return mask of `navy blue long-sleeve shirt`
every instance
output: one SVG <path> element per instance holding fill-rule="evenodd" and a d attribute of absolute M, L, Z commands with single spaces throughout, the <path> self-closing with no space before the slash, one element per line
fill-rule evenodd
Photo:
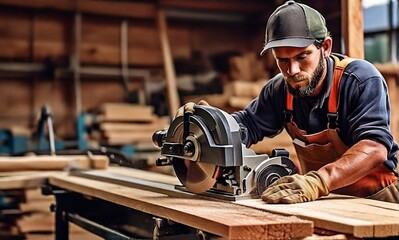
<path fill-rule="evenodd" d="M 382 143 L 388 150 L 387 162 L 391 167 L 396 167 L 398 161 L 395 155 L 398 150 L 398 146 L 395 142 L 390 131 L 390 106 L 386 83 L 383 77 L 373 65 L 363 60 L 354 60 L 347 66 L 341 80 L 339 93 L 338 118 L 339 135 L 342 141 L 349 147 L 362 140 L 367 139 Z M 286 83 L 282 74 L 278 74 L 264 86 L 259 96 L 255 99 L 243 110 L 232 114 L 235 119 L 247 128 L 248 134 L 245 144 L 249 146 L 256 143 L 266 137 L 274 137 L 282 131 L 286 123 L 284 112 L 286 108 Z M 334 60 L 329 56 L 327 63 L 327 73 L 323 89 L 317 97 L 306 97 L 294 98 L 293 118 L 298 127 L 310 134 L 319 132 L 327 128 L 328 101 L 333 75 Z"/>

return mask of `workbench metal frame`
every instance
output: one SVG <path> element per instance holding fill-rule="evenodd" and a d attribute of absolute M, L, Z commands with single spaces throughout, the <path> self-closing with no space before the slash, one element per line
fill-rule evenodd
<path fill-rule="evenodd" d="M 45 195 L 54 195 L 56 202 L 51 207 L 51 211 L 55 212 L 55 240 L 69 240 L 69 236 L 70 232 L 69 223 L 72 223 L 92 233 L 105 239 L 120 240 L 142 240 L 146 239 L 169 240 L 213 239 L 217 236 L 190 227 L 185 225 L 169 221 L 170 220 L 158 217 L 124 206 L 104 200 L 85 196 L 79 193 L 70 191 L 47 184 L 42 186 L 42 193 Z M 121 225 L 129 225 L 132 231 L 129 232 L 121 230 Z"/>

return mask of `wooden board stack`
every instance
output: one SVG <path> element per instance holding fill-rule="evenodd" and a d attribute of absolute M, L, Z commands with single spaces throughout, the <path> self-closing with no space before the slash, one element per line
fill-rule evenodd
<path fill-rule="evenodd" d="M 40 188 L 33 188 L 31 189 L 27 189 L 23 191 L 24 195 L 23 202 L 19 202 L 19 210 L 21 213 L 21 217 L 16 220 L 16 225 L 21 233 L 26 234 L 34 232 L 54 232 L 54 214 L 50 210 L 50 206 L 55 203 L 54 195 L 46 196 L 41 194 Z"/>
<path fill-rule="evenodd" d="M 101 138 L 100 143 L 108 145 L 121 145 L 139 143 L 152 143 L 152 136 L 155 131 L 167 128 L 169 123 L 167 119 L 159 117 L 154 114 L 154 110 L 152 106 L 137 105 L 133 104 L 113 103 L 106 103 L 100 106 L 100 113 L 99 120 L 100 124 Z"/>
<path fill-rule="evenodd" d="M 0 208 L 1 209 L 0 234 L 0 239 L 16 239 L 37 240 L 54 239 L 55 227 L 55 218 L 54 213 L 50 211 L 50 206 L 55 203 L 55 199 L 53 195 L 48 196 L 42 195 L 40 188 L 36 187 L 36 188 L 21 189 L 7 190 L 2 192 L 2 199 L 6 199 L 9 203 L 7 207 L 3 204 Z M 70 235 L 71 239 L 88 239 L 99 240 L 100 238 L 80 228 L 73 224 L 70 224 Z"/>
<path fill-rule="evenodd" d="M 0 239 L 26 239 L 27 234 L 34 235 L 37 233 L 44 233 L 51 236 L 54 231 L 54 215 L 50 210 L 50 205 L 56 202 L 55 201 L 54 196 L 43 196 L 39 187 L 34 188 L 5 190 L 1 192 L 1 197 L 3 200 L 0 208 L 1 212 L 0 231 Z"/>
<path fill-rule="evenodd" d="M 37 156 L 7 157 L 0 157 L 0 239 L 26 239 L 35 240 L 54 239 L 54 215 L 50 210 L 50 205 L 56 202 L 53 196 L 45 196 L 41 194 L 41 186 L 46 183 L 50 176 L 63 175 L 67 175 L 67 171 L 73 169 L 104 169 L 108 167 L 109 161 L 108 156 L 95 156 L 73 155 L 63 156 L 59 155 L 55 156 L 41 155 Z M 76 230 L 71 228 L 71 233 L 81 236 L 83 230 Z M 87 236 L 83 236 L 75 239 L 89 239 Z"/>

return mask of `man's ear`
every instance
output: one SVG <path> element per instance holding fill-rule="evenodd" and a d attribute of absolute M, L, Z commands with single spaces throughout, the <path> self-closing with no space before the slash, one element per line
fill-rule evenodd
<path fill-rule="evenodd" d="M 324 50 L 324 57 L 328 57 L 331 53 L 332 49 L 332 38 L 330 37 L 326 37 L 323 42 L 322 47 Z"/>

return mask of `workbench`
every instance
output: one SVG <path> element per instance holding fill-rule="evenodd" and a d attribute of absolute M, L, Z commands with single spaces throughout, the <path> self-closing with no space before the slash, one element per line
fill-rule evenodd
<path fill-rule="evenodd" d="M 71 222 L 107 239 L 262 239 L 320 239 L 324 236 L 328 239 L 348 239 L 386 237 L 399 236 L 399 205 L 378 201 L 338 195 L 332 195 L 313 202 L 289 205 L 283 204 L 266 204 L 259 199 L 247 199 L 229 202 L 180 191 L 175 189 L 175 185 L 180 184 L 175 177 L 147 171 L 117 167 L 111 167 L 106 170 L 94 170 L 69 174 L 61 176 L 50 176 L 47 194 L 55 194 L 56 200 L 56 240 L 68 239 L 68 227 Z"/>
<path fill-rule="evenodd" d="M 104 169 L 108 167 L 108 156 L 98 155 L 89 157 L 84 155 L 30 155 L 28 156 L 0 156 L 0 239 L 49 239 L 54 231 L 54 214 L 50 210 L 50 206 L 56 202 L 54 196 L 44 196 L 41 192 L 41 186 L 46 183 L 51 176 L 68 176 L 70 170 L 77 168 L 82 169 Z M 88 236 L 93 236 L 89 232 L 78 229 L 75 225 L 71 229 L 71 236 L 81 239 L 89 239 Z"/>

